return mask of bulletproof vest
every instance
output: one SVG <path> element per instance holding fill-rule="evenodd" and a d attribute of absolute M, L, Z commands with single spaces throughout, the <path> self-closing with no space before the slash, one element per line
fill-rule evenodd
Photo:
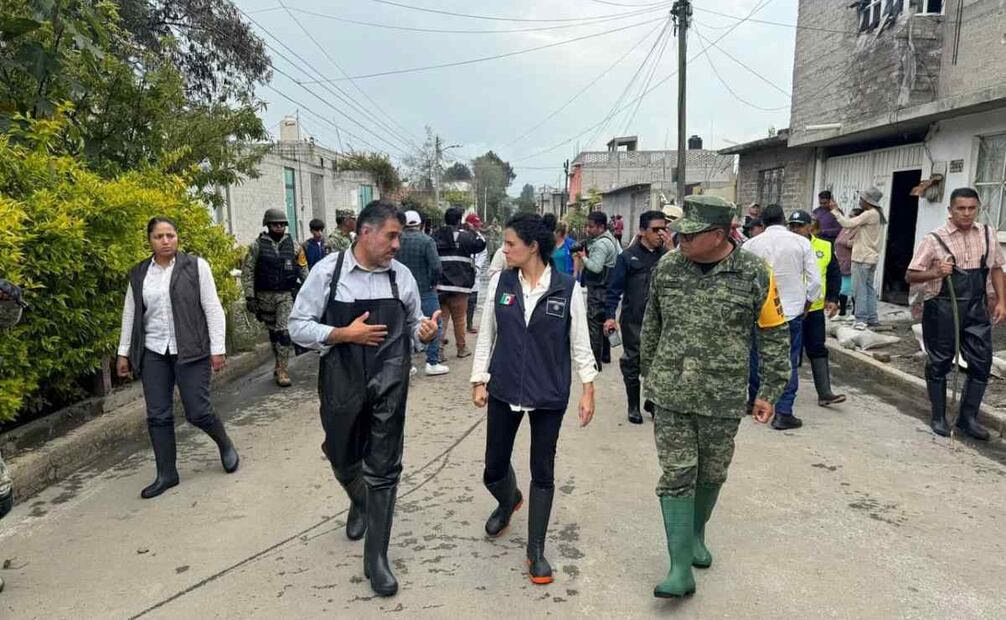
<path fill-rule="evenodd" d="M 258 239 L 258 255 L 255 267 L 255 291 L 289 291 L 296 288 L 300 272 L 297 262 L 295 245 L 291 235 L 285 235 L 278 244 L 265 232 Z"/>
<path fill-rule="evenodd" d="M 210 355 L 209 332 L 204 310 L 201 303 L 198 264 L 197 258 L 182 252 L 177 252 L 169 286 L 177 353 L 177 361 L 182 364 L 202 359 Z M 152 260 L 148 258 L 137 265 L 129 273 L 135 308 L 129 359 L 137 375 L 142 374 L 142 361 L 145 349 L 143 285 Z"/>
<path fill-rule="evenodd" d="M 531 315 L 530 320 L 525 324 L 524 294 L 519 281 L 517 269 L 507 269 L 501 272 L 497 289 L 486 303 L 493 303 L 497 329 L 497 338 L 490 365 L 491 378 L 487 390 L 492 396 L 506 403 L 537 409 L 565 409 L 568 404 L 571 380 L 570 332 L 571 320 L 571 300 L 575 282 L 571 276 L 552 270 L 549 290 L 539 300 Z"/>

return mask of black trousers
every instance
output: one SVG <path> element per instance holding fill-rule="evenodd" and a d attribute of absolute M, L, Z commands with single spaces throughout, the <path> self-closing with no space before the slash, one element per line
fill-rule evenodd
<path fill-rule="evenodd" d="M 215 422 L 216 417 L 212 409 L 210 394 L 210 380 L 212 372 L 209 357 L 193 362 L 182 364 L 178 363 L 176 355 L 164 355 L 146 349 L 143 358 L 143 366 L 141 378 L 146 405 L 148 426 L 174 426 L 173 412 L 174 386 L 178 386 L 187 420 L 196 427 L 206 429 Z"/>
<path fill-rule="evenodd" d="M 467 309 L 467 328 L 470 329 L 474 328 L 474 319 L 479 295 L 478 291 L 474 291 L 469 294 L 469 299 Z"/>
<path fill-rule="evenodd" d="M 803 320 L 802 326 L 803 332 L 802 339 L 804 351 L 809 359 L 828 358 L 828 351 L 825 345 L 826 335 L 826 322 L 824 309 L 809 312 Z"/>
<path fill-rule="evenodd" d="M 603 326 L 606 319 L 605 304 L 608 287 L 600 286 L 588 287 L 587 298 L 587 310 L 588 328 L 591 348 L 599 368 L 603 359 L 610 359 L 610 344 L 603 332 Z"/>
<path fill-rule="evenodd" d="M 627 385 L 631 383 L 638 384 L 640 371 L 640 348 L 642 320 L 634 321 L 626 318 L 623 311 L 623 316 L 620 322 L 623 354 L 619 360 L 620 367 L 624 380 Z"/>
<path fill-rule="evenodd" d="M 513 412 L 507 403 L 490 396 L 488 404 L 486 448 L 484 479 L 486 483 L 496 482 L 507 476 L 510 466 L 515 437 L 524 416 L 524 412 Z M 561 427 L 564 410 L 552 410 L 538 409 L 529 412 L 531 431 L 531 444 L 530 467 L 532 484 L 538 488 L 549 489 L 554 488 L 554 465 L 557 440 Z"/>
<path fill-rule="evenodd" d="M 983 294 L 980 299 L 959 301 L 960 339 L 960 355 L 968 365 L 967 374 L 973 379 L 987 383 L 991 371 L 993 354 L 991 334 L 992 328 Z M 923 341 L 927 351 L 926 378 L 932 380 L 943 380 L 953 368 L 955 353 L 953 310 L 949 300 L 937 298 L 925 302 L 923 309 Z"/>

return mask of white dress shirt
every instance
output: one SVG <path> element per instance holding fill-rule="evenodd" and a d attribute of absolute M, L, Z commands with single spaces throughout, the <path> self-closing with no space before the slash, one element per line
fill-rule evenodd
<path fill-rule="evenodd" d="M 767 261 L 773 272 L 777 288 L 782 302 L 785 319 L 789 321 L 804 314 L 806 302 L 812 303 L 819 299 L 822 290 L 821 275 L 816 256 L 808 239 L 789 231 L 784 225 L 773 225 L 766 228 L 764 232 L 744 243 L 743 249 L 753 253 Z"/>
<path fill-rule="evenodd" d="M 582 383 L 592 383 L 597 375 L 594 356 L 590 345 L 585 301 L 580 285 L 575 282 L 571 300 L 570 353 L 573 367 L 578 374 Z M 475 352 L 470 382 L 488 384 L 491 377 L 489 369 L 497 333 L 495 319 L 495 297 L 500 275 L 498 271 L 489 282 Z M 544 271 L 536 286 L 532 288 L 530 284 L 524 277 L 522 272 L 518 271 L 518 277 L 524 297 L 524 312 L 525 326 L 530 320 L 531 316 L 539 301 L 548 292 L 551 282 L 551 267 L 546 266 Z M 528 411 L 533 410 L 518 403 L 509 403 L 512 411 Z"/>
<path fill-rule="evenodd" d="M 484 249 L 473 257 L 474 261 L 475 275 L 476 273 L 475 280 L 472 290 L 473 294 L 480 292 L 480 286 L 482 274 L 485 270 L 488 256 L 488 250 Z M 473 232 L 480 239 L 484 241 L 485 239 L 483 235 L 478 232 Z"/>
<path fill-rule="evenodd" d="M 169 287 L 175 263 L 174 257 L 167 267 L 161 267 L 153 258 L 144 280 L 142 293 L 144 306 L 143 320 L 146 349 L 161 354 L 177 355 L 174 319 Z M 209 264 L 204 259 L 196 257 L 198 269 L 201 307 L 205 313 L 209 335 L 211 355 L 224 355 L 226 351 L 226 320 Z M 135 310 L 135 304 L 131 283 L 127 289 L 123 308 L 118 356 L 129 357 Z"/>
<path fill-rule="evenodd" d="M 350 303 L 359 300 L 388 299 L 393 298 L 388 271 L 394 270 L 400 301 L 404 304 L 408 322 L 407 329 L 418 344 L 418 330 L 424 318 L 421 308 L 419 288 L 409 268 L 394 259 L 389 267 L 380 267 L 370 270 L 366 269 L 358 263 L 352 250 L 346 250 L 336 294 L 336 301 Z M 321 322 L 326 309 L 339 252 L 334 252 L 315 264 L 299 292 L 289 318 L 288 327 L 291 339 L 300 346 L 321 351 L 324 356 L 332 347 L 326 343 L 334 327 Z"/>

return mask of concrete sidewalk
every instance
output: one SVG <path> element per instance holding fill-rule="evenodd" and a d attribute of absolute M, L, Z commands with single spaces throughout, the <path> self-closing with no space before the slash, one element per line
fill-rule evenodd
<path fill-rule="evenodd" d="M 547 587 L 531 585 L 523 572 L 527 509 L 523 507 L 502 539 L 487 541 L 481 527 L 493 504 L 481 483 L 485 413 L 470 406 L 466 363 L 451 358 L 452 374 L 436 378 L 416 377 L 410 398 L 405 465 L 390 553 L 403 589 L 394 599 L 374 599 L 362 573 L 362 543 L 347 541 L 343 532 L 346 499 L 321 454 L 313 355 L 295 361 L 295 387 L 284 392 L 272 386 L 269 366 L 218 393 L 216 401 L 242 455 L 242 468 L 233 477 L 223 474 L 212 442 L 196 431 L 180 438 L 181 485 L 155 500 L 141 501 L 138 491 L 153 478 L 152 455 L 143 443 L 123 460 L 82 472 L 19 507 L 0 524 L 0 562 L 10 560 L 0 604 L 2 618 L 191 618 L 400 617 L 554 617 L 641 618 L 673 615 L 685 618 L 1006 618 L 1006 599 L 999 590 L 1006 567 L 1003 538 L 1006 468 L 966 445 L 952 452 L 920 422 L 897 411 L 925 403 L 888 402 L 836 378 L 851 400 L 833 411 L 815 407 L 808 384 L 797 402 L 804 429 L 782 433 L 744 421 L 733 470 L 707 534 L 715 559 L 712 569 L 697 572 L 698 592 L 692 599 L 667 602 L 652 598 L 652 589 L 668 569 L 655 486 L 658 474 L 650 420 L 639 428 L 625 422 L 623 389 L 617 373 L 606 370 L 598 381 L 598 417 L 585 429 L 569 414 L 558 447 L 555 509 L 546 550 L 558 580 Z M 514 463 L 522 488 L 527 488 L 528 433 L 526 423 L 518 437 Z"/>

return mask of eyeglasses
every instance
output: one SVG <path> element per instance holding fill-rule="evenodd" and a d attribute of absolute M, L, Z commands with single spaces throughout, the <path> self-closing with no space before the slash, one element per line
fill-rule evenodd
<path fill-rule="evenodd" d="M 668 229 L 667 228 L 666 226 L 661 226 L 657 227 L 650 227 L 649 230 L 656 233 L 664 232 Z"/>

